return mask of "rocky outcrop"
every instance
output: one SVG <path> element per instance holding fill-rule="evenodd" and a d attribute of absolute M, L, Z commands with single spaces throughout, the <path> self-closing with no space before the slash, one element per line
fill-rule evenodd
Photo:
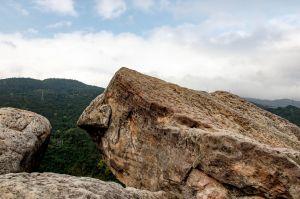
<path fill-rule="evenodd" d="M 47 146 L 49 139 L 50 134 L 51 126 L 48 120 L 42 116 L 32 112 L 13 108 L 0 108 L 0 174 L 26 171 L 29 172 L 33 171 L 38 166 L 42 156 Z"/>
<path fill-rule="evenodd" d="M 156 192 L 152 192 L 144 190 L 139 190 L 131 187 L 125 188 L 116 183 L 110 182 L 104 182 L 96 179 L 84 177 L 76 177 L 67 175 L 51 173 L 18 173 L 24 171 L 31 172 L 37 167 L 49 140 L 51 126 L 47 119 L 35 113 L 13 108 L 0 108 L 0 175 L 0 199 L 15 199 L 19 198 L 26 199 L 43 199 L 66 198 L 115 199 L 156 199 L 173 198 L 162 191 Z"/>
<path fill-rule="evenodd" d="M 154 192 L 139 190 L 132 188 L 124 188 L 119 184 L 111 182 L 104 182 L 96 179 L 85 177 L 76 177 L 67 175 L 51 173 L 13 173 L 11 174 L 0 175 L 0 199 L 13 199 L 17 198 L 28 199 L 43 199 L 66 198 L 70 198 L 74 199 L 79 198 L 83 199 L 87 198 L 92 199 L 160 199 L 167 198 L 163 192 Z"/>
<path fill-rule="evenodd" d="M 188 89 L 127 69 L 123 68 L 117 72 L 104 93 L 96 98 L 84 111 L 78 121 L 79 126 L 87 130 L 103 154 L 106 163 L 121 182 L 129 186 L 155 191 L 162 190 L 180 195 L 184 198 L 293 198 L 300 199 L 300 128 L 281 118 L 263 110 L 235 95 L 225 92 L 208 93 Z"/>

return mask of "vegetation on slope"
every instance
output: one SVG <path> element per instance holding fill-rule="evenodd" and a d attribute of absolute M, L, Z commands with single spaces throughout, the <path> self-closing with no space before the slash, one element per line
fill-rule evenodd
<path fill-rule="evenodd" d="M 282 117 L 299 126 L 300 126 L 300 108 L 293 106 L 290 105 L 286 107 L 270 108 L 265 108 L 266 110 Z"/>
<path fill-rule="evenodd" d="M 11 78 L 0 80 L 0 107 L 14 107 L 32 111 L 40 114 L 48 118 L 52 126 L 52 132 L 49 145 L 39 169 L 40 172 L 48 172 L 63 173 L 78 176 L 88 176 L 98 178 L 104 180 L 116 180 L 111 173 L 101 162 L 101 158 L 94 144 L 88 134 L 76 127 L 76 122 L 82 112 L 95 97 L 105 90 L 98 87 L 86 85 L 80 82 L 74 80 L 54 79 L 48 79 L 41 81 L 28 78 Z"/>

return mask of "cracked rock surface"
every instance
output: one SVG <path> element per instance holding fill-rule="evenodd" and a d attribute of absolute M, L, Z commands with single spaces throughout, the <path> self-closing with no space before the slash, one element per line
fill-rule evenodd
<path fill-rule="evenodd" d="M 219 91 L 210 93 L 192 90 L 151 77 L 123 67 L 115 75 L 104 93 L 96 98 L 84 111 L 78 121 L 79 126 L 87 130 L 102 153 L 104 160 L 119 180 L 128 186 L 155 191 L 163 190 L 183 198 L 199 199 L 210 198 L 249 198 L 289 198 L 300 199 L 300 128 L 279 117 L 261 109 L 239 97 L 230 93 Z"/>
<path fill-rule="evenodd" d="M 43 153 L 46 149 L 48 142 L 50 136 L 51 126 L 49 122 L 46 118 L 42 116 L 32 112 L 14 108 L 0 108 L 0 174 L 20 172 L 24 171 L 29 172 L 33 171 L 39 164 Z"/>
<path fill-rule="evenodd" d="M 18 199 L 16 198 L 25 199 L 58 199 L 62 198 L 67 199 L 113 199 L 158 199 L 167 198 L 162 191 L 158 192 L 153 192 L 142 190 L 138 190 L 134 188 L 124 188 L 119 184 L 111 182 L 104 182 L 96 179 L 85 177 L 76 177 L 62 174 L 48 173 L 12 173 L 10 174 L 0 175 L 0 199 Z"/>

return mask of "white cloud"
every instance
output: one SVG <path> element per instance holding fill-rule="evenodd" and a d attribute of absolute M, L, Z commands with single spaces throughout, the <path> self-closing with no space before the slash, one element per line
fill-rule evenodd
<path fill-rule="evenodd" d="M 30 14 L 28 10 L 26 9 L 20 4 L 16 2 L 13 2 L 13 1 L 9 3 L 10 6 L 19 13 L 24 16 L 28 16 Z"/>
<path fill-rule="evenodd" d="M 25 33 L 25 34 L 36 35 L 40 32 L 39 31 L 33 28 L 30 28 L 26 30 Z"/>
<path fill-rule="evenodd" d="M 194 89 L 213 91 L 214 90 L 227 90 L 243 96 L 266 98 L 289 98 L 300 99 L 300 27 L 291 22 L 288 28 L 280 23 L 276 23 L 272 20 L 265 26 L 249 31 L 245 29 L 229 30 L 215 34 L 206 33 L 207 24 L 187 24 L 176 27 L 163 27 L 153 30 L 146 38 L 130 33 L 114 34 L 110 32 L 86 33 L 78 32 L 59 34 L 51 38 L 27 38 L 19 34 L 0 34 L 0 55 L 1 77 L 24 76 L 28 77 L 41 78 L 57 77 L 77 79 L 86 83 L 102 86 L 106 86 L 115 71 L 123 65 L 150 74 L 154 74 L 159 77 Z"/>
<path fill-rule="evenodd" d="M 70 21 L 61 21 L 51 24 L 47 25 L 46 28 L 53 29 L 59 28 L 70 27 L 72 26 L 72 22 Z"/>
<path fill-rule="evenodd" d="M 111 19 L 116 18 L 120 16 L 125 12 L 127 8 L 126 4 L 124 0 L 96 0 L 96 8 L 99 15 L 104 19 Z"/>
<path fill-rule="evenodd" d="M 75 9 L 74 4 L 74 0 L 33 0 L 35 4 L 39 6 L 42 10 L 55 12 L 61 14 L 65 15 L 76 16 L 78 15 Z"/>
<path fill-rule="evenodd" d="M 144 10 L 148 10 L 155 5 L 155 0 L 132 0 L 133 5 L 137 8 L 140 9 Z"/>

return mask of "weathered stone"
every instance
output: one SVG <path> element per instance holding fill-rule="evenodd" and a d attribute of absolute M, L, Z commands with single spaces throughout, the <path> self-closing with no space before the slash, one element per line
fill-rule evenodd
<path fill-rule="evenodd" d="M 188 89 L 124 68 L 116 73 L 103 94 L 92 102 L 79 119 L 78 125 L 88 131 L 103 154 L 106 163 L 121 182 L 129 186 L 146 189 L 153 191 L 163 190 L 180 194 L 185 198 L 300 198 L 300 129 L 286 120 L 261 109 L 239 97 L 226 92 L 207 93 Z M 109 111 L 100 111 L 102 107 L 109 107 Z"/>
<path fill-rule="evenodd" d="M 42 116 L 35 113 L 23 110 L 12 108 L 0 108 L 0 174 L 25 171 L 29 172 L 34 170 L 39 164 L 42 156 L 47 146 L 49 139 L 50 134 L 51 126 L 48 120 Z"/>
<path fill-rule="evenodd" d="M 88 198 L 91 199 L 161 199 L 166 198 L 164 191 L 157 192 L 153 192 L 142 190 L 138 190 L 134 188 L 124 188 L 119 184 L 111 182 L 104 182 L 96 179 L 85 177 L 76 177 L 62 174 L 48 173 L 12 173 L 10 174 L 0 175 L 0 199 L 50 199 L 69 198 L 75 199 L 79 198 L 84 199 Z"/>

